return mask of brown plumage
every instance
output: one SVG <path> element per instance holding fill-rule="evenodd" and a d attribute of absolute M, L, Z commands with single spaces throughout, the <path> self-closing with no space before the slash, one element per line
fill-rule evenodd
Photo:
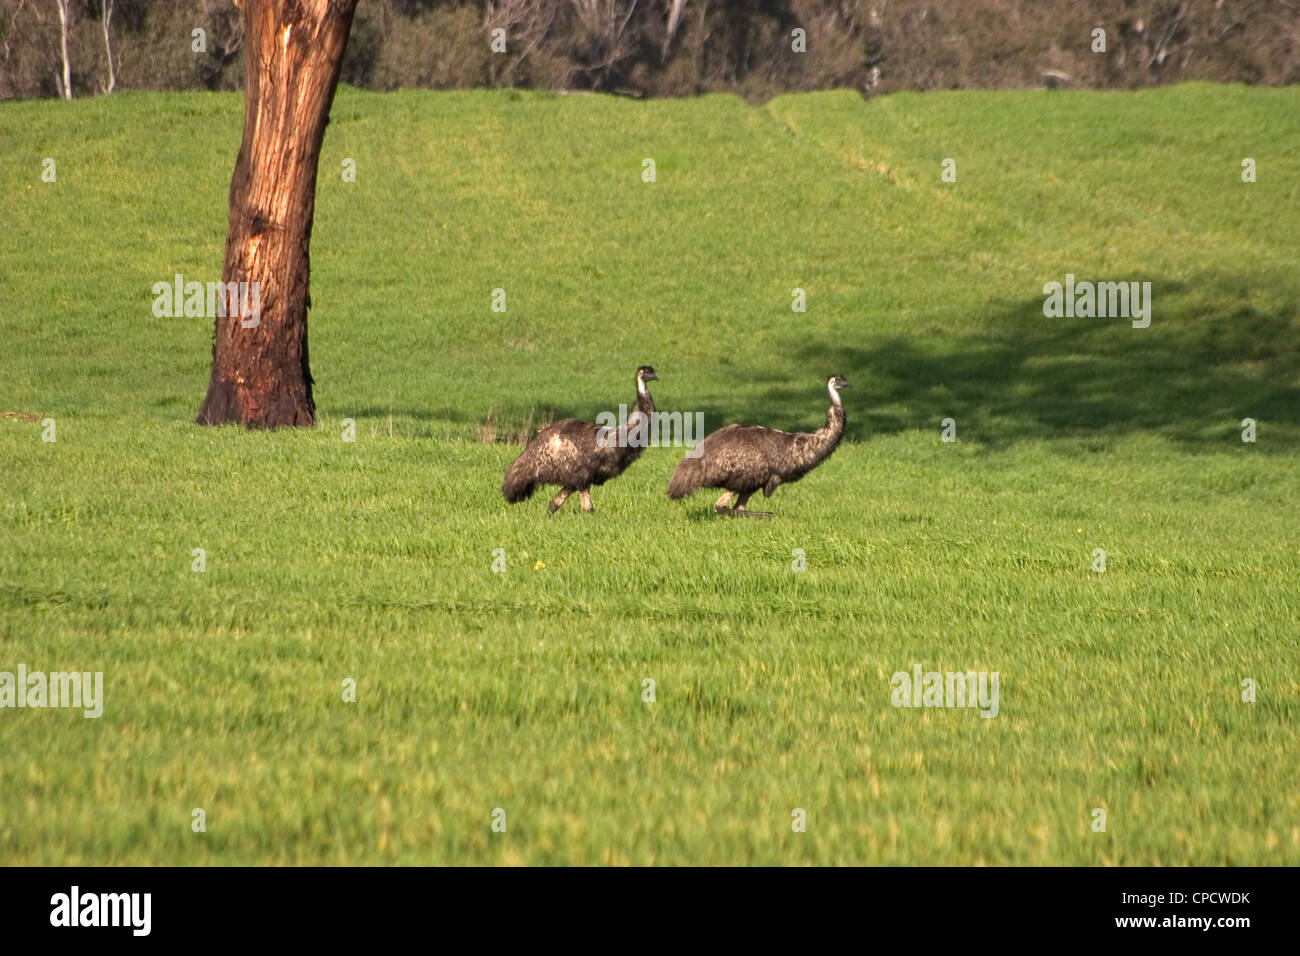
<path fill-rule="evenodd" d="M 636 373 L 637 393 L 636 404 L 626 423 L 616 428 L 596 425 L 576 419 L 561 420 L 541 430 L 506 470 L 502 490 L 505 501 L 513 503 L 528 500 L 538 485 L 558 485 L 561 491 L 549 502 L 549 511 L 555 512 L 574 491 L 579 492 L 583 511 L 592 512 L 590 489 L 618 476 L 641 455 L 649 436 L 654 406 L 646 383 L 658 379 L 652 367 L 642 365 Z"/>
<path fill-rule="evenodd" d="M 703 487 L 726 489 L 713 508 L 720 514 L 771 517 L 769 512 L 749 512 L 746 507 L 749 498 L 760 489 L 769 498 L 779 485 L 797 481 L 829 456 L 841 440 L 845 425 L 845 416 L 838 390 L 849 385 L 840 375 L 834 375 L 827 382 L 830 405 L 825 426 L 812 433 L 793 433 L 750 425 L 728 425 L 710 434 L 676 466 L 668 485 L 668 497 L 678 500 Z M 739 496 L 735 508 L 728 507 L 727 502 L 733 494 Z"/>

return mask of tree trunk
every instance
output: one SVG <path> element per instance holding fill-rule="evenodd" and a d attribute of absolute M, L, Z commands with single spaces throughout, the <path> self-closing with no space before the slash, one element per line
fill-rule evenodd
<path fill-rule="evenodd" d="M 68 37 L 70 25 L 71 14 L 68 0 L 58 0 L 57 6 L 60 23 L 60 41 L 62 72 L 59 85 L 61 97 L 67 100 L 72 100 L 72 93 L 69 56 L 68 51 Z"/>
<path fill-rule="evenodd" d="M 315 422 L 307 344 L 309 253 L 318 158 L 357 0 L 244 0 L 246 81 L 243 136 L 229 192 L 229 220 L 209 387 L 196 421 L 201 424 L 236 422 L 252 427 L 309 426 Z"/>
<path fill-rule="evenodd" d="M 101 88 L 104 94 L 111 94 L 115 88 L 115 71 L 111 46 L 110 25 L 113 12 L 113 0 L 101 0 L 101 20 L 106 50 L 106 56 L 108 73 L 107 80 L 101 83 Z"/>
<path fill-rule="evenodd" d="M 666 34 L 661 53 L 661 60 L 666 60 L 677 30 L 686 0 L 672 0 L 667 21 Z"/>

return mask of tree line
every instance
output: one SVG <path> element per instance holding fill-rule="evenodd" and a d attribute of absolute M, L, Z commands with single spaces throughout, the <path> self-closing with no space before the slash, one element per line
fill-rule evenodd
<path fill-rule="evenodd" d="M 1128 89 L 1192 79 L 1278 85 L 1300 81 L 1300 0 L 888 0 L 362 0 L 357 9 L 340 80 L 365 89 L 504 87 L 601 91 L 636 96 L 684 96 L 725 90 L 758 103 L 780 92 L 851 87 L 869 96 L 903 89 L 1000 88 L 1048 85 Z M 103 95 L 119 90 L 238 89 L 243 82 L 243 17 L 232 0 L 0 0 L 0 99 Z"/>

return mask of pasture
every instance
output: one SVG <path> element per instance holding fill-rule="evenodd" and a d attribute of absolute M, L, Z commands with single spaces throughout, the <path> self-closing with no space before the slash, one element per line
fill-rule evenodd
<path fill-rule="evenodd" d="M 322 152 L 312 248 L 310 341 L 319 427 L 267 433 L 192 425 L 207 382 L 212 320 L 153 316 L 155 282 L 218 279 L 243 101 L 237 94 L 121 94 L 84 101 L 0 103 L 0 669 L 103 671 L 105 712 L 0 708 L 0 860 L 12 864 L 1300 864 L 1300 674 L 1300 90 L 1190 84 L 1138 93 L 1048 91 L 900 94 L 865 102 L 851 92 L 790 95 L 755 108 L 727 95 L 677 101 L 506 92 L 338 92 Z M 631 402 L 636 366 L 653 364 L 658 408 L 803 431 L 824 421 L 826 375 L 846 376 L 847 440 L 825 464 L 765 502 L 771 521 L 714 517 L 709 493 L 670 503 L 664 488 L 682 449 L 652 448 L 620 478 L 594 491 L 595 514 L 500 499 L 513 438 L 548 418 L 593 416 Z M 1151 281 L 1152 322 L 1043 316 L 1043 284 L 1066 278 Z M 891 674 L 924 670 L 1000 673 L 1000 712 L 891 706 Z M 1257 182 L 1241 182 L 1244 157 L 1257 161 Z"/>

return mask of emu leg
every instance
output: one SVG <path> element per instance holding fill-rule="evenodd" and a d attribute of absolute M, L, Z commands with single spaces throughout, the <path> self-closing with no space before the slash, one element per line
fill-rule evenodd
<path fill-rule="evenodd" d="M 728 515 L 733 514 L 733 510 L 728 506 L 728 502 L 731 498 L 733 493 L 729 491 L 725 491 L 716 502 L 714 506 L 715 513 Z"/>
<path fill-rule="evenodd" d="M 580 491 L 580 501 L 582 510 L 587 513 L 593 512 L 594 508 L 590 492 L 587 488 Z"/>
<path fill-rule="evenodd" d="M 571 492 L 568 490 L 561 490 L 558 494 L 553 497 L 549 503 L 549 510 L 552 514 L 564 504 Z"/>
<path fill-rule="evenodd" d="M 772 512 L 749 511 L 746 506 L 749 499 L 753 492 L 740 496 L 733 513 L 740 516 L 757 517 L 762 517 L 769 518 L 774 516 Z"/>

